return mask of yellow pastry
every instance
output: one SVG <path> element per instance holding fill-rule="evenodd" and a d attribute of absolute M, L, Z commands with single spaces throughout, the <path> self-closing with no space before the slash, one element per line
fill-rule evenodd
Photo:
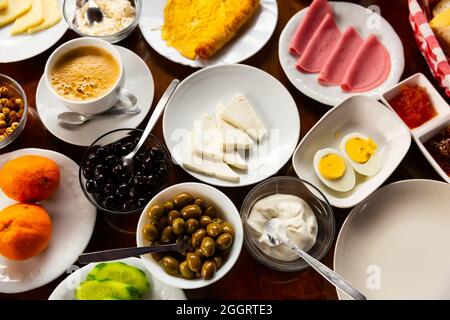
<path fill-rule="evenodd" d="M 162 38 L 166 41 L 167 45 L 171 46 L 178 50 L 182 55 L 190 59 L 194 59 L 197 57 L 204 59 L 209 59 L 232 39 L 253 14 L 259 5 L 259 0 L 169 0 L 164 11 L 164 24 L 162 28 Z"/>
<path fill-rule="evenodd" d="M 450 8 L 444 9 L 437 11 L 432 11 L 438 13 L 429 23 L 432 29 L 442 48 L 447 55 L 450 55 Z"/>
<path fill-rule="evenodd" d="M 8 5 L 8 4 L 7 0 L 0 0 L 0 10 L 1 10 L 5 9 Z"/>
<path fill-rule="evenodd" d="M 61 19 L 61 14 L 59 6 L 58 0 L 41 0 L 43 5 L 44 19 L 44 21 L 40 24 L 34 27 L 28 29 L 28 33 L 31 34 L 47 29 L 57 24 Z"/>
<path fill-rule="evenodd" d="M 12 22 L 29 11 L 31 8 L 31 1 L 29 0 L 8 0 L 8 5 L 5 9 L 0 11 L 0 27 L 8 24 Z"/>
<path fill-rule="evenodd" d="M 10 31 L 12 35 L 16 35 L 25 32 L 29 29 L 40 24 L 44 21 L 44 16 L 42 4 L 42 0 L 32 0 L 32 6 L 31 10 L 24 15 L 18 18 L 13 25 Z"/>

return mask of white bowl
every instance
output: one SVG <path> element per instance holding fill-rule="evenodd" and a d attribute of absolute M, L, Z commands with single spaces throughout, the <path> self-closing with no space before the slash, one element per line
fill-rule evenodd
<path fill-rule="evenodd" d="M 158 263 L 149 255 L 142 255 L 141 257 L 145 265 L 153 276 L 173 287 L 187 289 L 193 289 L 205 287 L 219 280 L 227 273 L 231 270 L 238 258 L 242 248 L 243 240 L 243 230 L 241 218 L 239 212 L 231 200 L 223 193 L 217 189 L 208 185 L 199 183 L 181 183 L 170 187 L 162 191 L 151 200 L 143 211 L 138 223 L 136 235 L 137 246 L 145 246 L 149 243 L 142 238 L 142 228 L 149 220 L 147 213 L 150 207 L 155 204 L 171 199 L 176 195 L 182 192 L 187 192 L 191 194 L 195 197 L 202 197 L 207 203 L 216 207 L 219 216 L 232 224 L 235 230 L 235 235 L 231 250 L 222 267 L 218 269 L 213 278 L 209 280 L 197 279 L 189 280 L 167 274 Z"/>
<path fill-rule="evenodd" d="M 388 178 L 400 163 L 408 151 L 411 141 L 411 136 L 405 124 L 390 110 L 374 99 L 364 96 L 354 96 L 347 99 L 329 111 L 309 132 L 302 140 L 294 153 L 293 160 L 293 167 L 298 176 L 302 179 L 310 182 L 322 191 L 333 206 L 341 208 L 353 207 L 372 193 Z M 352 132 L 358 132 L 372 138 L 377 144 L 382 163 L 382 168 L 376 176 L 366 178 L 357 174 L 356 186 L 351 190 L 344 193 L 335 191 L 325 186 L 317 176 L 314 170 L 313 159 L 316 152 L 321 149 L 329 147 L 339 150 L 340 141 L 345 135 Z"/>

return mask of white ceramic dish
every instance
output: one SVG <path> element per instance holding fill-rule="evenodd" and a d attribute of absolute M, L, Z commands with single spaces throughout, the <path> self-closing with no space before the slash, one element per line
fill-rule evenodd
<path fill-rule="evenodd" d="M 375 100 L 365 96 L 353 96 L 332 109 L 312 128 L 302 140 L 294 153 L 293 160 L 294 170 L 300 178 L 310 182 L 321 190 L 333 206 L 343 208 L 353 207 L 372 193 L 388 178 L 400 163 L 408 151 L 411 141 L 411 137 L 407 128 L 390 110 Z M 314 171 L 313 162 L 314 155 L 318 150 L 329 147 L 339 150 L 340 141 L 345 135 L 352 132 L 358 132 L 373 139 L 378 144 L 378 151 L 382 164 L 382 169 L 378 174 L 372 177 L 364 177 L 356 173 L 356 186 L 351 190 L 344 193 L 335 191 L 325 186 L 320 180 Z"/>
<path fill-rule="evenodd" d="M 184 293 L 181 289 L 173 288 L 153 277 L 149 271 L 145 267 L 141 259 L 135 258 L 126 258 L 128 259 L 117 260 L 137 268 L 145 272 L 150 284 L 150 290 L 142 298 L 142 300 L 185 300 L 187 299 Z M 92 263 L 79 269 L 72 273 L 57 286 L 50 296 L 48 300 L 75 300 L 75 289 L 81 282 L 85 280 L 90 271 L 98 264 L 96 263 Z"/>
<path fill-rule="evenodd" d="M 398 95 L 403 85 L 411 86 L 416 85 L 426 88 L 427 92 L 432 104 L 438 113 L 435 117 L 416 128 L 410 130 L 413 137 L 422 152 L 429 162 L 440 176 L 448 183 L 450 183 L 450 178 L 433 158 L 423 144 L 429 140 L 444 127 L 450 125 L 450 106 L 426 77 L 423 73 L 417 73 L 401 82 L 387 91 L 382 96 L 383 103 L 393 110 L 396 115 L 389 102 L 393 98 Z"/>
<path fill-rule="evenodd" d="M 166 144 L 172 155 L 173 160 L 180 165 L 182 165 L 184 140 L 188 137 L 189 131 L 193 130 L 194 121 L 198 121 L 203 113 L 208 113 L 214 117 L 217 104 L 221 101 L 227 105 L 238 94 L 245 95 L 256 111 L 268 130 L 268 134 L 259 144 L 255 144 L 248 154 L 246 158 L 249 167 L 247 171 L 239 172 L 240 182 L 230 182 L 211 177 L 186 170 L 189 174 L 202 181 L 217 186 L 232 187 L 249 185 L 257 183 L 269 177 L 279 171 L 289 160 L 299 139 L 300 129 L 300 121 L 297 107 L 291 95 L 280 82 L 270 75 L 256 68 L 244 65 L 223 65 L 208 68 L 198 71 L 187 78 L 180 84 L 166 108 L 163 119 L 163 131 Z"/>
<path fill-rule="evenodd" d="M 243 230 L 241 218 L 239 212 L 233 203 L 227 196 L 217 189 L 206 184 L 194 183 L 181 183 L 170 187 L 162 191 L 151 200 L 144 210 L 139 220 L 136 233 L 137 246 L 144 246 L 149 244 L 143 239 L 142 234 L 143 226 L 149 222 L 147 211 L 153 205 L 171 199 L 178 194 L 182 192 L 186 192 L 190 193 L 195 197 L 201 197 L 205 200 L 207 204 L 215 206 L 218 212 L 218 216 L 231 223 L 235 230 L 235 235 L 231 250 L 229 254 L 226 258 L 222 267 L 218 269 L 214 276 L 211 280 L 207 280 L 199 279 L 189 280 L 167 274 L 158 263 L 149 255 L 143 255 L 141 257 L 145 265 L 154 276 L 164 282 L 173 287 L 187 289 L 193 289 L 205 287 L 217 281 L 230 271 L 236 262 L 242 249 L 243 239 Z"/>
<path fill-rule="evenodd" d="M 378 87 L 362 94 L 378 99 L 384 91 L 398 82 L 403 72 L 404 66 L 404 50 L 400 39 L 395 31 L 389 23 L 381 16 L 368 9 L 356 4 L 344 2 L 330 2 L 329 3 L 334 12 L 335 21 L 342 33 L 347 26 L 353 26 L 361 37 L 365 38 L 371 34 L 375 34 L 389 52 L 391 60 L 391 71 L 386 81 Z M 282 32 L 279 41 L 279 57 L 281 65 L 287 77 L 296 88 L 306 95 L 315 100 L 333 107 L 345 99 L 355 94 L 342 91 L 339 86 L 324 86 L 319 83 L 317 79 L 318 74 L 308 74 L 300 72 L 296 68 L 297 58 L 289 53 L 289 44 L 295 33 L 297 27 L 304 17 L 307 11 L 307 7 L 292 17 Z"/>
<path fill-rule="evenodd" d="M 59 189 L 52 198 L 40 203 L 50 214 L 53 224 L 52 237 L 48 246 L 44 252 L 37 256 L 24 261 L 14 261 L 6 259 L 0 256 L 0 293 L 18 293 L 28 291 L 42 286 L 52 281 L 71 268 L 90 240 L 96 220 L 96 210 L 85 197 L 78 182 L 78 166 L 75 162 L 63 155 L 52 151 L 39 149 L 23 149 L 9 153 L 0 156 L 0 167 L 4 165 L 7 161 L 24 155 L 39 155 L 54 160 L 59 166 L 61 170 L 61 180 Z M 16 203 L 0 191 L 0 209 Z"/>
<path fill-rule="evenodd" d="M 139 26 L 144 37 L 153 49 L 166 58 L 174 62 L 193 67 L 199 68 L 221 64 L 239 63 L 251 57 L 264 47 L 271 37 L 276 27 L 278 16 L 277 0 L 260 0 L 260 7 L 248 23 L 239 32 L 234 39 L 209 60 L 202 60 L 198 59 L 194 60 L 189 59 L 181 55 L 175 48 L 167 46 L 165 41 L 161 37 L 161 27 L 164 22 L 164 10 L 167 0 L 153 0 L 149 1 L 143 1 L 143 10 Z"/>
<path fill-rule="evenodd" d="M 11 36 L 10 31 L 12 24 L 10 24 L 0 28 L 0 63 L 7 63 L 25 60 L 35 56 L 45 51 L 54 45 L 65 33 L 68 27 L 61 13 L 61 21 L 54 26 L 46 30 L 30 35 L 26 33 L 19 35 Z M 60 0 L 60 7 L 61 9 L 64 1 Z"/>
<path fill-rule="evenodd" d="M 39 83 L 36 94 L 36 105 L 39 116 L 45 127 L 54 135 L 58 138 L 64 141 L 75 145 L 84 146 L 89 146 L 96 139 L 107 132 L 119 128 L 136 128 L 145 118 L 151 107 L 154 95 L 154 84 L 152 75 L 149 69 L 143 60 L 131 51 L 125 48 L 119 46 L 115 46 L 123 60 L 125 77 L 125 82 L 124 87 L 130 91 L 137 97 L 138 103 L 142 109 L 140 114 L 132 116 L 127 115 L 109 116 L 97 119 L 80 126 L 64 126 L 58 123 L 57 116 L 61 113 L 69 111 L 48 89 L 43 76 Z"/>
<path fill-rule="evenodd" d="M 450 240 L 450 214 L 449 207 L 450 189 L 446 183 L 428 180 L 406 180 L 385 186 L 352 210 L 343 225 L 338 237 L 334 257 L 334 270 L 359 289 L 370 299 L 450 299 L 450 289 L 448 282 L 450 275 L 450 257 L 447 253 Z M 338 291 L 339 299 L 347 299 L 346 294 Z"/>

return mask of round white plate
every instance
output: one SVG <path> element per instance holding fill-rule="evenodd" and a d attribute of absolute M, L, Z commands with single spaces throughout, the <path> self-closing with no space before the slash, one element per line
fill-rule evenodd
<path fill-rule="evenodd" d="M 44 252 L 37 256 L 24 261 L 17 261 L 9 260 L 0 256 L 0 293 L 18 293 L 28 291 L 42 286 L 52 281 L 71 268 L 90 240 L 96 220 L 96 210 L 85 197 L 80 187 L 78 176 L 79 167 L 75 162 L 63 155 L 52 151 L 39 149 L 22 149 L 6 154 L 0 155 L 0 167 L 10 160 L 25 155 L 38 155 L 46 157 L 56 162 L 60 168 L 61 172 L 60 187 L 54 196 L 50 199 L 40 203 L 50 214 L 53 224 L 52 237 L 48 246 Z M 0 190 L 0 210 L 15 203 Z"/>
<path fill-rule="evenodd" d="M 26 33 L 12 36 L 10 33 L 12 23 L 0 28 L 0 63 L 7 63 L 21 61 L 35 56 L 45 51 L 55 44 L 65 33 L 68 28 L 67 24 L 64 19 L 61 10 L 61 21 L 53 27 L 31 35 Z M 60 0 L 60 7 L 62 7 L 64 1 Z"/>
<path fill-rule="evenodd" d="M 167 46 L 165 41 L 161 37 L 161 27 L 164 23 L 164 10 L 167 0 L 152 0 L 150 1 L 143 1 L 143 8 L 142 15 L 139 26 L 144 37 L 151 47 L 161 55 L 174 62 L 193 67 L 199 68 L 221 64 L 239 63 L 249 58 L 258 52 L 270 39 L 276 27 L 278 16 L 277 0 L 261 0 L 259 8 L 251 19 L 227 45 L 218 52 L 210 60 L 191 60 L 181 55 L 175 48 Z"/>
<path fill-rule="evenodd" d="M 152 75 L 149 69 L 143 60 L 133 52 L 120 46 L 116 46 L 123 60 L 125 73 L 125 83 L 124 87 L 136 95 L 138 102 L 142 109 L 140 114 L 131 116 L 127 115 L 109 116 L 96 119 L 79 126 L 64 126 L 58 123 L 57 116 L 61 113 L 71 111 L 59 102 L 48 89 L 43 76 L 41 77 L 36 94 L 36 103 L 38 114 L 44 125 L 50 132 L 58 138 L 68 143 L 81 146 L 89 146 L 98 138 L 105 133 L 118 128 L 137 128 L 145 118 L 151 107 L 154 95 L 154 84 Z"/>
<path fill-rule="evenodd" d="M 407 180 L 388 185 L 380 189 L 353 210 L 344 223 L 337 240 L 334 258 L 335 271 L 364 293 L 368 299 L 450 299 L 450 256 L 447 251 L 450 240 L 450 212 L 449 208 L 450 188 L 446 183 L 429 180 Z M 347 299 L 346 295 L 338 291 L 339 299 Z"/>
<path fill-rule="evenodd" d="M 230 182 L 200 174 L 187 170 L 186 171 L 196 178 L 211 185 L 230 187 L 243 186 L 257 183 L 278 172 L 290 158 L 298 142 L 300 131 L 300 119 L 296 104 L 289 92 L 279 81 L 269 74 L 251 66 L 235 64 L 211 67 L 198 71 L 187 78 L 179 85 L 166 108 L 163 119 L 163 130 L 165 141 L 175 162 L 181 165 L 183 157 L 183 141 L 193 129 L 194 121 L 198 121 L 203 113 L 208 113 L 215 118 L 216 105 L 220 102 L 227 104 L 237 95 L 242 94 L 247 98 L 265 125 L 268 133 L 259 144 L 255 144 L 248 154 L 246 158 L 249 167 L 248 171 L 240 172 L 240 182 Z"/>
<path fill-rule="evenodd" d="M 144 265 L 141 259 L 136 258 L 131 258 L 117 260 L 137 268 L 145 272 L 149 281 L 151 290 L 141 298 L 144 300 L 185 300 L 187 299 L 182 289 L 175 288 L 170 286 L 153 277 Z M 49 300 L 75 300 L 75 290 L 78 285 L 85 280 L 89 272 L 99 263 L 91 263 L 74 272 L 61 282 L 52 293 L 49 298 Z"/>
<path fill-rule="evenodd" d="M 398 82 L 403 72 L 404 66 L 404 53 L 402 44 L 400 38 L 390 24 L 381 16 L 368 9 L 356 4 L 344 2 L 329 2 L 334 14 L 336 24 L 342 33 L 347 26 L 353 26 L 362 38 L 364 39 L 371 34 L 375 34 L 389 52 L 391 60 L 391 68 L 390 73 L 386 81 L 376 88 L 370 91 L 362 93 L 350 93 L 342 91 L 339 86 L 324 86 L 319 83 L 317 79 L 318 74 L 311 74 L 303 73 L 297 70 L 296 65 L 298 58 L 290 54 L 288 49 L 297 27 L 304 17 L 308 8 L 303 9 L 291 18 L 282 32 L 279 41 L 279 57 L 281 65 L 286 75 L 293 85 L 300 91 L 309 97 L 324 104 L 334 106 L 351 96 L 357 94 L 363 94 L 377 99 L 381 98 L 381 94 Z"/>

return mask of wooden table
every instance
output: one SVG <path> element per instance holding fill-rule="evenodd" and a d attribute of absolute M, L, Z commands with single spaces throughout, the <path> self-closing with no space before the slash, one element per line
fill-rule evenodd
<path fill-rule="evenodd" d="M 188 298 L 199 299 L 337 299 L 335 288 L 313 270 L 307 270 L 303 272 L 283 273 L 270 270 L 254 260 L 244 246 L 235 267 L 223 278 L 211 286 L 201 289 L 185 291 Z M 0 65 L 0 72 L 13 77 L 24 87 L 30 105 L 29 120 L 23 133 L 14 143 L 0 152 L 1 154 L 18 149 L 34 147 L 48 149 L 63 153 L 79 163 L 84 148 L 74 146 L 61 141 L 45 129 L 36 112 L 35 95 L 38 82 L 44 70 L 45 63 L 48 57 L 57 46 L 75 37 L 74 33 L 70 31 L 55 46 L 39 56 L 23 62 Z M 310 1 L 290 0 L 278 0 L 279 18 L 276 31 L 266 46 L 253 57 L 244 63 L 257 67 L 273 75 L 285 85 L 295 99 L 300 113 L 301 123 L 301 139 L 327 111 L 329 107 L 314 101 L 302 94 L 290 83 L 282 70 L 278 58 L 278 40 L 282 30 L 290 18 L 298 11 L 308 5 Z M 356 2 L 364 6 L 378 5 L 382 14 L 392 25 L 402 40 L 405 51 L 406 62 L 403 79 L 417 72 L 422 72 L 433 80 L 428 68 L 416 45 L 408 19 L 407 0 L 361 0 Z M 137 27 L 130 37 L 118 44 L 130 49 L 136 53 L 146 62 L 154 77 L 156 89 L 154 102 L 158 100 L 172 79 L 183 79 L 196 70 L 173 63 L 156 53 L 147 43 Z M 423 178 L 441 180 L 422 155 L 416 145 L 412 143 L 410 150 L 400 165 L 386 183 L 413 178 Z M 135 237 L 114 231 L 108 226 L 99 212 L 93 235 L 86 251 L 91 251 L 135 245 Z M 0 299 L 47 299 L 51 292 L 68 274 L 64 274 L 52 282 L 38 289 L 24 293 L 12 295 L 0 294 Z M 233 201 L 239 209 L 243 200 L 252 187 L 244 187 L 231 189 L 221 188 Z M 172 184 L 196 180 L 178 167 L 174 167 L 171 179 Z M 335 209 L 338 230 L 350 211 Z M 290 161 L 277 175 L 295 175 Z M 334 245 L 323 260 L 329 267 L 333 266 Z M 154 132 L 162 138 L 161 121 Z"/>

